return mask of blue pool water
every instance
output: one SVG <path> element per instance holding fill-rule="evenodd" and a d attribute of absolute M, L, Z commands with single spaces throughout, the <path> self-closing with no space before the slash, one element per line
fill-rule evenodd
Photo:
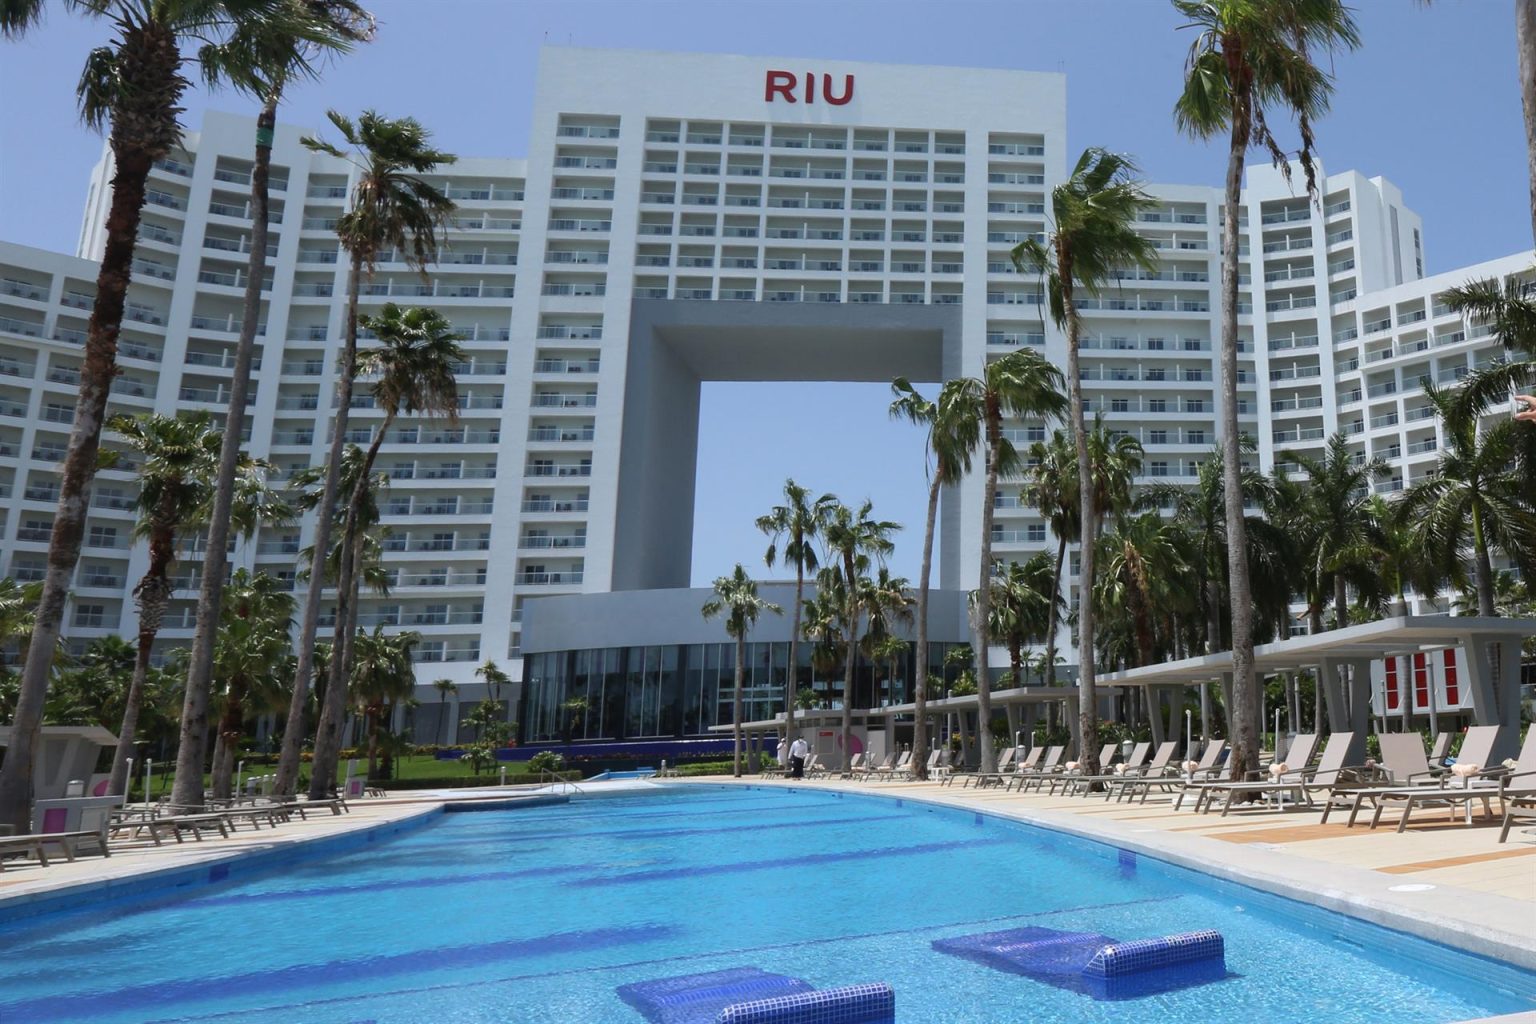
<path fill-rule="evenodd" d="M 642 1019 L 614 994 L 625 983 L 737 967 L 754 967 L 803 979 L 818 988 L 886 980 L 895 987 L 900 1024 L 1249 1021 L 1433 1024 L 1536 1008 L 1536 976 L 1099 845 L 989 817 L 881 798 L 802 791 L 681 787 L 647 795 L 475 814 L 448 814 L 417 830 L 352 852 L 290 864 L 259 876 L 0 925 L 0 1022 L 292 1022 L 296 1024 L 503 1024 L 507 1022 L 634 1024 Z M 1125 1002 L 1107 1002 L 932 951 L 933 940 L 1031 925 L 1132 939 L 1212 927 L 1225 934 L 1228 980 Z"/>

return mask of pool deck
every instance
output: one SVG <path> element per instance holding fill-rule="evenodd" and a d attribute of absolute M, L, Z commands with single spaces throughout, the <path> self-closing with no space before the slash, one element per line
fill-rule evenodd
<path fill-rule="evenodd" d="M 706 782 L 829 790 L 924 801 L 990 813 L 1100 841 L 1450 945 L 1536 970 L 1536 830 L 1514 828 L 1506 844 L 1498 844 L 1497 819 L 1450 820 L 1446 809 L 1415 811 L 1404 834 L 1395 833 L 1396 808 L 1375 831 L 1360 823 L 1346 829 L 1347 814 L 1334 813 L 1324 826 L 1321 809 L 1257 809 L 1195 815 L 1188 800 L 1182 810 L 1173 810 L 1173 797 L 1154 793 L 1143 804 L 1106 801 L 1103 795 L 1085 797 L 1006 792 L 933 782 L 751 779 L 678 780 L 680 785 Z"/>

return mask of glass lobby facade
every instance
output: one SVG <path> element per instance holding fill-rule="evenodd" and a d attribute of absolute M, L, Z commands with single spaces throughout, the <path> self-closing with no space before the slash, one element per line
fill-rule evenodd
<path fill-rule="evenodd" d="M 518 740 L 522 744 L 703 737 L 711 727 L 732 723 L 736 650 L 734 642 L 598 648 L 529 654 L 518 719 Z M 788 641 L 747 643 L 742 721 L 766 720 L 782 711 L 789 659 Z M 893 667 L 883 660 L 877 667 L 861 656 L 856 663 L 852 706 L 860 708 L 910 702 L 915 656 L 911 645 Z M 842 666 L 830 674 L 813 670 L 810 661 L 812 644 L 800 643 L 796 690 L 811 688 L 819 707 L 842 708 Z M 931 683 L 945 677 L 944 655 L 959 643 L 929 643 L 929 676 Z M 585 707 L 565 708 L 568 702 L 585 699 Z M 950 666 L 946 685 L 959 671 Z"/>

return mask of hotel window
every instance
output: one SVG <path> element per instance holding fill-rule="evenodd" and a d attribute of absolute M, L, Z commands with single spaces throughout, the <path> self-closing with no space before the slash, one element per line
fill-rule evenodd
<path fill-rule="evenodd" d="M 74 625 L 78 627 L 103 627 L 105 616 L 105 606 L 101 604 L 80 604 L 75 607 L 74 618 Z"/>
<path fill-rule="evenodd" d="M 1044 524 L 1028 524 L 1026 527 L 1026 539 L 1030 542 L 1044 542 L 1046 531 Z"/>
<path fill-rule="evenodd" d="M 1129 403 L 1128 399 L 1122 398 L 1116 398 L 1111 400 L 1111 411 L 1115 413 L 1124 413 L 1129 411 Z"/>
<path fill-rule="evenodd" d="M 1148 399 L 1148 412 L 1162 413 L 1167 411 L 1167 403 L 1165 399 Z"/>
<path fill-rule="evenodd" d="M 1155 477 L 1165 477 L 1169 475 L 1169 465 L 1166 461 L 1154 460 L 1149 465 L 1149 475 Z"/>
<path fill-rule="evenodd" d="M 1156 445 L 1167 444 L 1167 430 L 1153 430 L 1149 431 L 1147 443 Z"/>

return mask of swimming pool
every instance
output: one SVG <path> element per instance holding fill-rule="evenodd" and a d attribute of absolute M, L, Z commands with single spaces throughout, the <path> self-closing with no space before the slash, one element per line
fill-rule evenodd
<path fill-rule="evenodd" d="M 362 1024 L 549 1022 L 629 1024 L 643 1019 L 614 994 L 625 983 L 742 966 L 758 967 L 827 987 L 872 980 L 894 984 L 900 1022 L 1181 1022 L 1243 1018 L 1273 1024 L 1307 1021 L 1437 1024 L 1536 1007 L 1536 975 L 1089 842 L 992 817 L 878 797 L 774 789 L 683 786 L 647 794 L 497 812 L 443 815 L 424 828 L 354 852 L 290 864 L 265 876 L 0 926 L 0 1021 L 187 1022 Z M 933 940 L 1022 926 L 1098 932 L 1127 939 L 1212 927 L 1226 935 L 1228 980 L 1127 1002 L 1103 1002 L 933 951 Z"/>

